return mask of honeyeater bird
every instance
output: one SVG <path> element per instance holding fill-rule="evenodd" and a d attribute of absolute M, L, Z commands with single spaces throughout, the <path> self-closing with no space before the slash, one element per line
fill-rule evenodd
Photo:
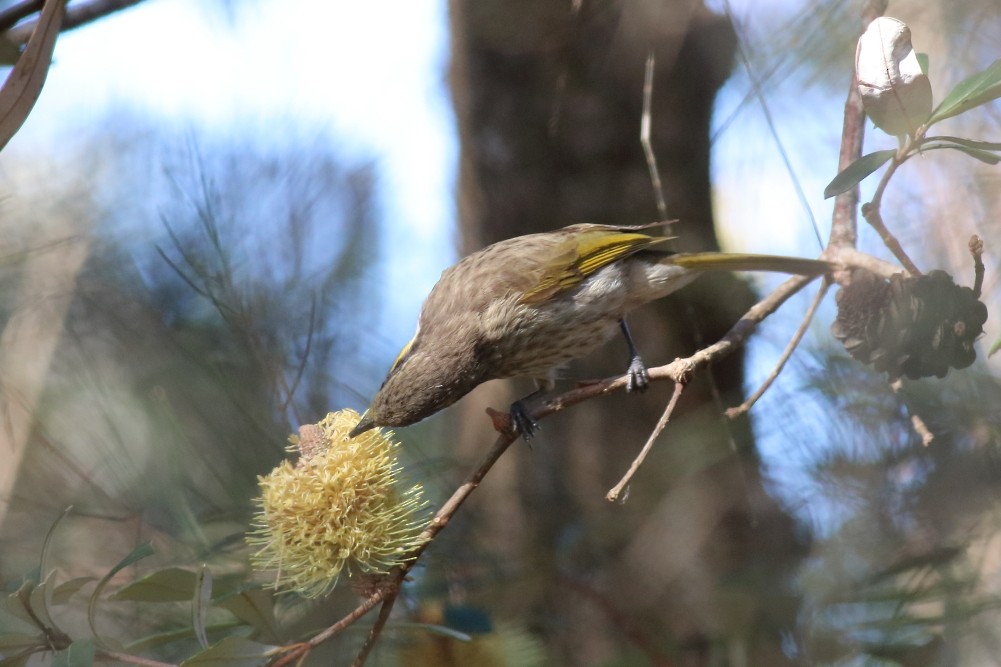
<path fill-rule="evenodd" d="M 753 270 L 820 276 L 833 268 L 827 262 L 789 257 L 716 252 L 674 253 L 664 246 L 672 237 L 647 234 L 645 229 L 667 223 L 638 226 L 577 224 L 554 231 L 520 236 L 499 242 L 471 254 L 444 271 L 424 303 L 414 337 L 399 354 L 352 436 L 376 426 L 407 426 L 448 407 L 484 381 L 525 375 L 536 379 L 540 391 L 551 387 L 556 368 L 599 347 L 619 329 L 625 334 L 630 356 L 628 390 L 645 390 L 648 380 L 646 368 L 634 345 L 624 318 L 631 310 L 681 289 L 705 270 Z M 511 405 L 512 424 L 528 439 L 535 426 L 524 403 L 531 395 Z"/>

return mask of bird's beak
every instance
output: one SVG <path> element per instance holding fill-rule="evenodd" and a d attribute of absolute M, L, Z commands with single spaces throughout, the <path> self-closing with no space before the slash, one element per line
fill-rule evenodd
<path fill-rule="evenodd" d="M 353 438 L 377 426 L 375 422 L 367 417 L 363 416 L 359 422 L 349 433 L 349 437 Z"/>

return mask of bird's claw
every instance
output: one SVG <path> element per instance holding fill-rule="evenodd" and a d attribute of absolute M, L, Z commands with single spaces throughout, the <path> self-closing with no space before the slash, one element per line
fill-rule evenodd
<path fill-rule="evenodd" d="M 510 421 L 512 426 L 517 432 L 521 434 L 526 443 L 530 443 L 531 438 L 535 435 L 535 432 L 541 428 L 532 418 L 528 409 L 522 400 L 512 403 L 510 410 Z"/>
<path fill-rule="evenodd" d="M 641 393 L 647 390 L 650 383 L 648 370 L 645 363 L 639 355 L 634 355 L 631 360 L 627 371 L 628 379 L 626 390 L 630 393 L 636 392 Z"/>

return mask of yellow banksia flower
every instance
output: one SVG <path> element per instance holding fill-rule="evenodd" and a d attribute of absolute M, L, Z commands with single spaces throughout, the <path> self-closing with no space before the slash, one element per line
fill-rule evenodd
<path fill-rule="evenodd" d="M 404 562 L 408 554 L 422 542 L 421 534 L 429 521 L 421 485 L 405 487 L 400 480 L 401 468 L 396 456 L 399 445 L 379 429 L 372 429 L 353 439 L 347 436 L 360 417 L 353 409 L 328 414 L 320 423 L 300 428 L 300 437 L 289 438 L 301 454 L 295 466 L 287 460 L 259 480 L 261 493 L 248 542 L 257 549 L 250 559 L 257 569 L 277 571 L 275 588 L 294 590 L 310 598 L 325 594 L 333 588 L 342 572 L 383 575 Z"/>

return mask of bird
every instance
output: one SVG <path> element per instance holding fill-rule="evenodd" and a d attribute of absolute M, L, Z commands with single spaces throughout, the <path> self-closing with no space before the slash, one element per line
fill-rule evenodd
<path fill-rule="evenodd" d="M 552 389 L 557 370 L 571 360 L 587 355 L 619 331 L 623 332 L 630 354 L 627 391 L 644 391 L 649 382 L 646 366 L 637 350 L 625 319 L 632 310 L 688 285 L 704 270 L 770 271 L 806 275 L 823 275 L 833 269 L 826 261 L 781 256 L 715 252 L 677 253 L 666 247 L 674 237 L 648 233 L 649 228 L 671 224 L 660 222 L 643 225 L 576 224 L 553 231 L 529 234 L 502 240 L 470 254 L 444 271 L 422 306 L 415 335 L 397 356 L 381 386 L 350 436 L 354 437 L 374 427 L 400 427 L 413 424 L 449 406 L 488 380 L 525 376 L 536 379 L 537 391 L 510 405 L 511 426 L 528 441 L 537 427 L 527 406 L 539 394 Z"/>

